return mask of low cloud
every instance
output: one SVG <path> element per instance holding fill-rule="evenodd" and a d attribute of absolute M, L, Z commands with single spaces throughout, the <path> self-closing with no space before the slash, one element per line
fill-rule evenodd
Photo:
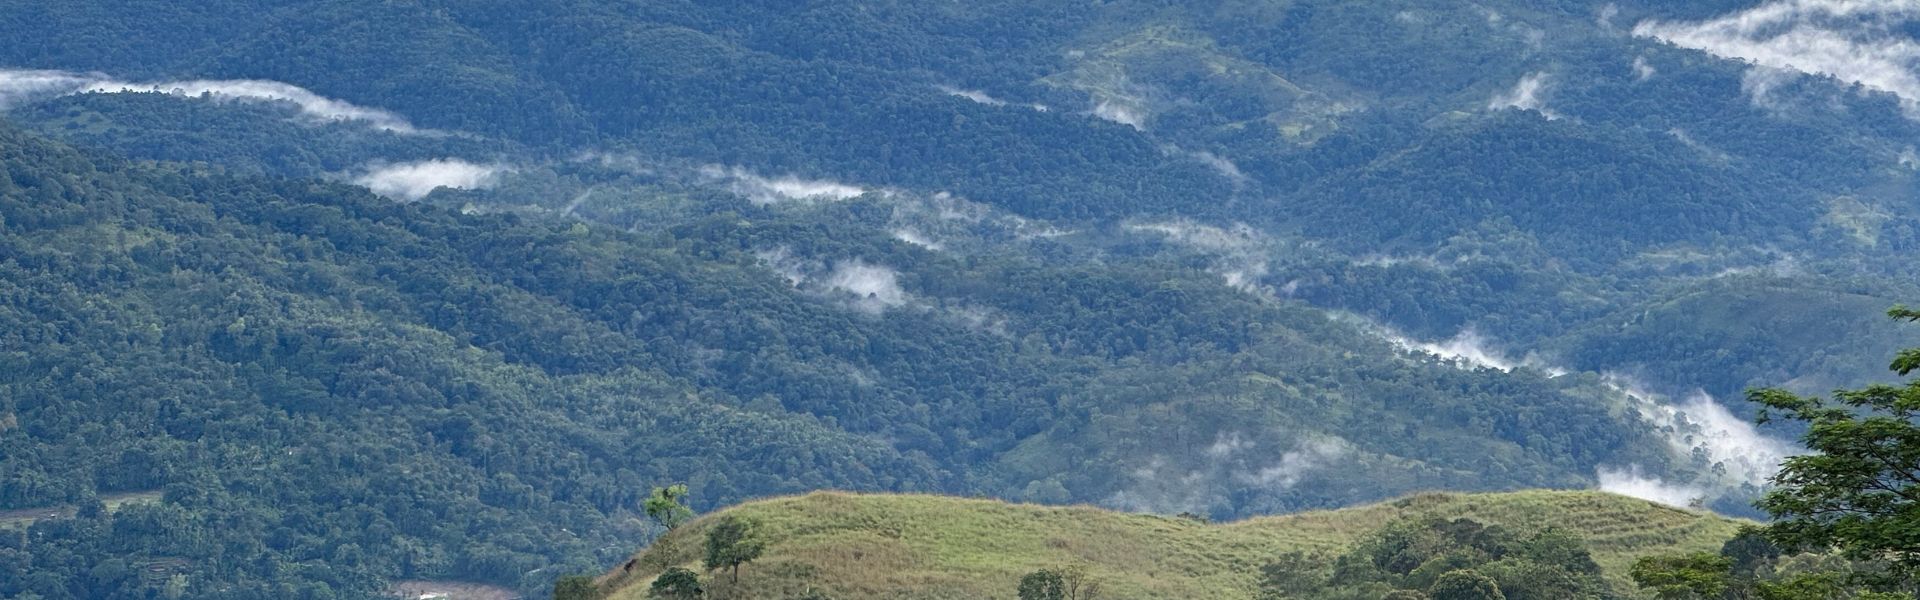
<path fill-rule="evenodd" d="M 896 239 L 931 250 L 942 250 L 944 246 L 912 228 L 895 228 L 890 233 Z"/>
<path fill-rule="evenodd" d="M 1129 224 L 1125 226 L 1128 231 L 1157 234 L 1171 242 L 1215 257 L 1215 262 L 1210 271 L 1220 276 L 1228 286 L 1247 293 L 1270 295 L 1275 293 L 1260 282 L 1269 274 L 1269 264 L 1264 236 L 1246 224 L 1236 224 L 1230 229 L 1217 227 L 1181 219 L 1172 221 Z"/>
<path fill-rule="evenodd" d="M 724 167 L 710 165 L 700 169 L 701 176 L 707 180 L 724 184 L 733 192 L 756 204 L 763 205 L 800 201 L 843 201 L 858 197 L 866 193 L 866 189 L 859 186 L 828 180 L 805 179 L 793 176 L 764 177 L 740 167 Z"/>
<path fill-rule="evenodd" d="M 1619 374 L 1607 374 L 1602 382 L 1620 394 L 1665 441 L 1676 463 L 1686 467 L 1684 479 L 1666 479 L 1642 473 L 1637 465 L 1624 469 L 1602 467 L 1597 474 L 1600 489 L 1675 506 L 1688 506 L 1736 493 L 1750 493 L 1769 484 L 1785 459 L 1801 451 L 1790 443 L 1762 434 L 1752 422 L 1739 418 L 1707 393 L 1698 391 L 1675 403 Z"/>
<path fill-rule="evenodd" d="M 887 267 L 873 265 L 857 260 L 839 262 L 823 280 L 824 285 L 830 289 L 849 294 L 853 297 L 854 305 L 866 311 L 875 313 L 906 304 L 910 297 L 899 285 L 897 272 Z"/>
<path fill-rule="evenodd" d="M 934 87 L 946 95 L 962 98 L 977 103 L 992 106 L 1006 106 L 1010 103 L 992 96 L 981 90 L 966 89 L 945 85 L 938 85 Z M 1025 106 L 1039 112 L 1047 112 L 1051 109 L 1044 104 L 1033 103 Z"/>
<path fill-rule="evenodd" d="M 1204 514 L 1232 507 L 1231 496 L 1255 495 L 1255 505 L 1267 498 L 1283 495 L 1311 475 L 1330 469 L 1354 452 L 1350 444 L 1336 437 L 1317 437 L 1297 440 L 1276 456 L 1274 444 L 1259 443 L 1238 432 L 1224 432 L 1197 455 L 1185 460 L 1158 454 L 1130 473 L 1130 485 L 1108 498 L 1105 504 L 1123 510 L 1164 514 L 1191 512 Z"/>
<path fill-rule="evenodd" d="M 1523 77 L 1512 89 L 1495 95 L 1489 102 L 1487 106 L 1489 110 L 1515 109 L 1536 112 L 1550 120 L 1559 119 L 1560 115 L 1546 108 L 1541 96 L 1549 83 L 1549 75 L 1543 72 L 1536 72 Z"/>
<path fill-rule="evenodd" d="M 1755 106 L 1766 110 L 1773 114 L 1784 116 L 1792 113 L 1789 101 L 1778 98 L 1776 91 L 1793 83 L 1802 76 L 1795 71 L 1756 65 L 1747 70 L 1742 76 L 1741 85 L 1742 93 L 1748 96 L 1751 103 Z"/>
<path fill-rule="evenodd" d="M 1664 434 L 1676 457 L 1704 459 L 1705 463 L 1697 466 L 1708 469 L 1724 484 L 1761 486 L 1767 483 L 1787 457 L 1798 452 L 1793 445 L 1761 433 L 1752 422 L 1738 417 L 1707 393 L 1697 391 L 1678 402 L 1663 402 L 1660 396 L 1647 392 L 1617 375 L 1609 376 L 1610 384 L 1630 397 L 1643 416 Z"/>
<path fill-rule="evenodd" d="M 1657 73 L 1657 69 L 1651 65 L 1647 58 L 1643 57 L 1637 57 L 1632 61 L 1631 66 L 1637 81 L 1645 81 L 1651 78 Z"/>
<path fill-rule="evenodd" d="M 1471 327 L 1460 332 L 1451 339 L 1440 342 L 1421 342 L 1397 335 L 1388 333 L 1388 339 L 1401 348 L 1433 355 L 1466 367 L 1495 369 L 1510 372 L 1520 364 L 1490 347 L 1486 340 Z"/>
<path fill-rule="evenodd" d="M 403 200 L 418 200 L 441 188 L 474 190 L 488 188 L 495 184 L 499 175 L 509 169 L 498 165 L 480 165 L 456 159 L 437 159 L 425 161 L 384 165 L 369 167 L 363 174 L 351 179 L 353 183 L 367 188 L 380 195 Z"/>
<path fill-rule="evenodd" d="M 1167 146 L 1162 149 L 1167 154 L 1185 157 L 1206 166 L 1223 177 L 1231 181 L 1237 186 L 1246 184 L 1250 180 L 1237 165 L 1230 160 L 1209 151 L 1201 150 L 1187 150 L 1173 146 Z"/>
<path fill-rule="evenodd" d="M 0 110 L 28 102 L 63 96 L 89 93 L 157 92 L 186 97 L 206 97 L 218 102 L 277 102 L 291 104 L 303 115 L 319 121 L 361 122 L 375 128 L 400 133 L 422 133 L 403 118 L 389 111 L 361 106 L 322 96 L 304 88 L 281 82 L 260 80 L 193 80 L 150 82 L 127 82 L 99 74 L 83 74 L 60 71 L 0 70 Z"/>
<path fill-rule="evenodd" d="M 1097 101 L 1092 111 L 1093 116 L 1101 119 L 1129 126 L 1136 130 L 1144 131 L 1150 114 L 1148 110 L 1136 99 L 1116 97 Z"/>
<path fill-rule="evenodd" d="M 1682 507 L 1736 493 L 1749 493 L 1768 484 L 1786 458 L 1800 452 L 1795 445 L 1762 433 L 1754 424 L 1733 414 L 1728 408 L 1703 391 L 1696 391 L 1680 400 L 1673 401 L 1626 376 L 1608 372 L 1599 382 L 1615 394 L 1614 398 L 1638 413 L 1657 438 L 1663 440 L 1682 477 L 1672 480 L 1641 472 L 1639 465 L 1625 468 L 1601 467 L 1596 474 L 1602 490 Z M 1530 354 L 1516 361 L 1469 328 L 1443 342 L 1419 342 L 1357 316 L 1342 315 L 1404 349 L 1439 356 L 1463 368 L 1484 368 L 1510 372 L 1521 367 L 1538 370 L 1554 378 L 1569 372 Z"/>
<path fill-rule="evenodd" d="M 1007 104 L 1005 101 L 995 98 L 983 91 L 977 90 L 963 89 L 945 85 L 936 86 L 936 88 L 947 95 L 962 98 L 976 103 L 994 106 L 1003 106 Z"/>
<path fill-rule="evenodd" d="M 1907 0 L 1779 0 L 1710 20 L 1695 22 L 1644 21 L 1634 27 L 1633 34 L 1685 48 L 1701 50 L 1720 57 L 1745 61 L 1761 68 L 1828 76 L 1869 89 L 1894 94 L 1911 117 L 1920 115 L 1920 46 L 1903 34 L 1920 14 L 1920 4 Z"/>
<path fill-rule="evenodd" d="M 1686 508 L 1698 505 L 1706 500 L 1709 495 L 1705 489 L 1693 486 L 1671 484 L 1657 477 L 1644 475 L 1636 464 L 1626 469 L 1601 468 L 1597 472 L 1598 486 L 1600 490 L 1675 507 Z"/>
<path fill-rule="evenodd" d="M 832 299 L 845 300 L 848 305 L 860 311 L 875 314 L 910 304 L 914 298 L 899 285 L 897 272 L 890 268 L 855 259 L 838 260 L 831 263 L 797 256 L 789 248 L 781 247 L 755 253 L 760 261 L 801 291 Z"/>

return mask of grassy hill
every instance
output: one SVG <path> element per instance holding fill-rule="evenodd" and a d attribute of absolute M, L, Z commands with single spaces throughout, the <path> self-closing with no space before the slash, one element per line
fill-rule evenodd
<path fill-rule="evenodd" d="M 1367 506 L 1213 524 L 1164 516 L 1120 513 L 1089 507 L 1053 507 L 923 495 L 870 495 L 826 492 L 752 502 L 718 512 L 676 530 L 601 579 L 616 600 L 641 600 L 654 576 L 669 566 L 699 567 L 706 530 L 722 514 L 755 520 L 768 545 L 762 558 L 741 571 L 741 597 L 789 598 L 813 587 L 842 600 L 874 598 L 956 599 L 1011 598 L 1020 576 L 1035 569 L 1083 564 L 1108 598 L 1252 598 L 1260 567 L 1285 552 L 1339 554 L 1382 525 L 1400 519 L 1434 516 L 1466 518 L 1523 531 L 1558 526 L 1583 536 L 1612 587 L 1631 598 L 1635 592 L 1626 578 L 1627 567 L 1640 555 L 1679 551 L 1714 551 L 1742 522 L 1599 492 L 1528 491 L 1494 494 L 1425 494 Z"/>

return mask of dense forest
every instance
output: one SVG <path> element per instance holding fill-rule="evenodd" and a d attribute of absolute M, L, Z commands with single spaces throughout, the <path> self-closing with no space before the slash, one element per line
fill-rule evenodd
<path fill-rule="evenodd" d="M 1745 389 L 1775 384 L 1805 394 L 1887 377 L 1882 366 L 1912 336 L 1875 315 L 1920 293 L 1910 254 L 1920 243 L 1911 91 L 1840 68 L 1800 72 L 1679 35 L 1742 16 L 1852 40 L 1907 35 L 1910 13 L 1868 11 L 1859 24 L 1808 3 L 1593 1 L 1438 3 L 1334 0 L 1056 3 L 375 0 L 0 0 L 0 213 L 0 598 L 367 597 L 402 579 L 460 580 L 545 595 L 560 575 L 602 570 L 663 530 L 643 515 L 652 487 L 686 482 L 696 509 L 820 489 L 935 492 L 1223 519 L 1354 505 L 1423 490 L 1608 489 L 1745 517 L 1804 424 L 1750 425 Z M 1326 585 L 1429 587 L 1378 572 Z"/>

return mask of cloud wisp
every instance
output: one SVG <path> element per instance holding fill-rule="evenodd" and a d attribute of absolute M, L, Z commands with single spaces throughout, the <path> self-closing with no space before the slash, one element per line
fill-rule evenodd
<path fill-rule="evenodd" d="M 829 201 L 841 201 L 853 199 L 868 192 L 864 187 L 828 180 L 805 179 L 793 176 L 764 177 L 741 167 L 725 167 L 710 165 L 700 169 L 701 177 L 710 181 L 722 183 L 732 192 L 758 205 L 767 205 L 788 202 Z"/>
<path fill-rule="evenodd" d="M 152 82 L 131 82 L 118 80 L 104 75 L 41 70 L 0 70 L 0 109 L 57 97 L 89 93 L 157 92 L 186 97 L 206 97 L 218 102 L 275 102 L 291 104 L 304 116 L 323 122 L 359 122 L 375 128 L 404 134 L 424 133 L 401 116 L 386 110 L 361 106 L 344 101 L 322 96 L 304 88 L 282 82 L 259 80 L 191 80 Z"/>
<path fill-rule="evenodd" d="M 498 176 L 510 169 L 499 165 L 482 165 L 456 159 L 437 159 L 424 161 L 370 166 L 361 174 L 352 178 L 350 182 L 367 188 L 380 195 L 399 200 L 418 200 L 441 188 L 474 190 L 487 188 L 497 183 Z"/>
<path fill-rule="evenodd" d="M 1132 483 L 1107 499 L 1104 504 L 1120 510 L 1166 514 L 1185 512 L 1205 514 L 1229 505 L 1228 495 L 1253 493 L 1263 497 L 1282 496 L 1307 478 L 1336 467 L 1355 452 L 1350 443 L 1337 437 L 1307 437 L 1293 440 L 1290 446 L 1258 442 L 1237 432 L 1223 432 L 1216 435 L 1214 442 L 1194 456 L 1178 457 L 1155 454 L 1130 473 Z"/>
<path fill-rule="evenodd" d="M 1546 72 L 1535 72 L 1524 77 L 1510 90 L 1496 94 L 1486 106 L 1490 110 L 1514 109 L 1535 112 L 1550 120 L 1560 119 L 1560 115 L 1546 108 L 1541 96 L 1548 86 L 1551 79 Z"/>
<path fill-rule="evenodd" d="M 1910 116 L 1920 117 L 1920 43 L 1902 34 L 1903 27 L 1920 18 L 1920 4 L 1909 0 L 1780 0 L 1702 22 L 1643 21 L 1634 27 L 1633 34 L 1731 59 L 1743 60 L 1761 68 L 1831 77 L 1872 90 L 1894 94 Z"/>
<path fill-rule="evenodd" d="M 1650 391 L 1627 376 L 1605 373 L 1599 380 L 1612 399 L 1637 412 L 1659 440 L 1665 441 L 1667 454 L 1691 476 L 1672 481 L 1643 470 L 1640 465 L 1598 466 L 1595 477 L 1600 490 L 1685 508 L 1735 493 L 1747 493 L 1767 485 L 1785 458 L 1798 452 L 1794 444 L 1763 434 L 1754 424 L 1737 416 L 1707 393 L 1698 390 L 1678 401 Z M 1420 342 L 1354 315 L 1345 316 L 1404 350 L 1434 355 L 1465 369 L 1492 369 L 1509 372 L 1523 368 L 1534 369 L 1556 379 L 1570 372 L 1531 355 L 1518 361 L 1508 356 L 1470 328 L 1443 342 Z"/>
<path fill-rule="evenodd" d="M 1228 286 L 1243 292 L 1259 295 L 1272 295 L 1276 293 L 1261 282 L 1270 272 L 1265 240 L 1259 232 L 1244 224 L 1237 224 L 1228 229 L 1181 219 L 1172 221 L 1128 224 L 1124 227 L 1130 232 L 1158 234 L 1172 243 L 1215 257 L 1215 263 L 1210 270 L 1221 277 Z"/>

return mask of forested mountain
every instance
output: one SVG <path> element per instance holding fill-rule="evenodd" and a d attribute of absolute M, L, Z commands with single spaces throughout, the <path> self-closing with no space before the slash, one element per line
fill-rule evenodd
<path fill-rule="evenodd" d="M 1834 2 L 1488 1 L 1473 3 L 1230 0 L 970 3 L 542 0 L 0 0 L 0 319 L 0 597 L 362 597 L 401 579 L 451 579 L 540 592 L 562 573 L 601 570 L 659 531 L 639 511 L 651 486 L 689 482 L 698 509 L 820 488 L 935 492 L 1228 518 L 1351 505 L 1418 491 L 1594 487 L 1742 515 L 1796 431 L 1754 429 L 1732 398 L 1754 384 L 1817 391 L 1876 376 L 1903 339 L 1875 314 L 1917 294 L 1916 113 L 1910 40 L 1915 10 Z M 1839 59 L 1794 55 L 1806 36 L 1847 44 Z"/>

